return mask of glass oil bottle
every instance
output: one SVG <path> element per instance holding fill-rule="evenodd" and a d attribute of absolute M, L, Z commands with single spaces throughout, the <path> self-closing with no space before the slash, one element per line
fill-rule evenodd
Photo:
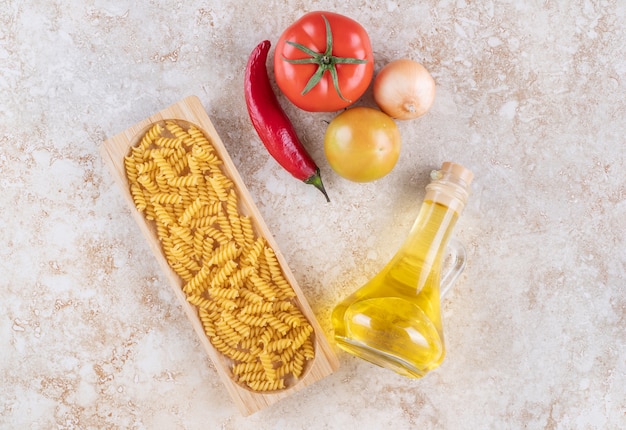
<path fill-rule="evenodd" d="M 446 247 L 451 237 L 455 225 L 467 201 L 473 176 L 471 171 L 459 164 L 444 161 L 440 170 L 431 172 L 431 181 L 426 187 L 426 193 L 418 215 L 408 236 L 397 252 L 378 274 L 363 286 L 337 305 L 331 314 L 335 341 L 340 348 L 356 356 L 408 377 L 419 378 L 442 363 L 445 355 L 445 350 L 440 308 L 440 273 Z"/>

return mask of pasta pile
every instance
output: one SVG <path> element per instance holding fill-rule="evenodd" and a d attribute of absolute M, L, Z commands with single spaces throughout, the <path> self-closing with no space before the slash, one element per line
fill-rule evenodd
<path fill-rule="evenodd" d="M 222 163 L 212 144 L 197 127 L 170 121 L 154 124 L 125 158 L 125 167 L 132 197 L 138 210 L 143 212 L 146 218 L 155 222 L 158 236 L 169 265 L 184 280 L 183 289 L 189 302 L 196 306 L 207 337 L 216 349 L 232 360 L 231 372 L 235 381 L 255 391 L 268 391 L 286 388 L 293 379 L 301 375 L 307 361 L 314 357 L 312 327 L 295 303 L 295 293 L 285 278 L 273 250 L 262 236 L 255 234 L 251 219 L 240 214 L 235 186 L 220 168 Z"/>

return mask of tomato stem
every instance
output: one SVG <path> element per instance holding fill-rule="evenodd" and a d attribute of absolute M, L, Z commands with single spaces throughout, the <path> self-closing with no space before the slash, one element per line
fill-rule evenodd
<path fill-rule="evenodd" d="M 337 57 L 332 55 L 333 45 L 333 40 L 332 33 L 329 22 L 323 14 L 326 30 L 326 49 L 324 53 L 319 53 L 301 44 L 290 41 L 285 42 L 310 56 L 309 58 L 295 59 L 290 59 L 283 57 L 283 60 L 292 64 L 317 64 L 318 68 L 307 83 L 301 94 L 304 95 L 316 86 L 321 80 L 325 72 L 329 71 L 335 89 L 340 98 L 349 103 L 353 102 L 345 98 L 342 94 L 339 85 L 336 64 L 364 64 L 368 61 L 363 59 L 344 57 Z"/>

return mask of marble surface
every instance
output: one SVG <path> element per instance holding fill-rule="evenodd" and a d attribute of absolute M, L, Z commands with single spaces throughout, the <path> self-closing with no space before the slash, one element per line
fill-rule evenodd
<path fill-rule="evenodd" d="M 424 0 L 273 2 L 218 1 L 5 1 L 0 9 L 0 258 L 0 429 L 332 429 L 336 428 L 459 429 L 626 429 L 626 43 L 626 3 L 619 0 Z M 414 220 L 431 170 L 445 160 L 460 162 L 475 171 L 473 194 L 455 234 L 468 247 L 468 267 L 442 305 L 448 355 L 442 366 L 419 381 L 406 379 L 337 351 L 342 365 L 336 373 L 269 408 L 244 419 L 234 407 L 149 250 L 97 149 L 102 141 L 189 94 L 200 97 L 328 336 L 332 305 L 372 276 L 396 250 Z M 375 183 L 354 184 L 337 177 L 325 161 L 321 143 L 329 113 L 308 114 L 281 100 L 321 170 L 332 201 L 328 205 L 317 191 L 294 180 L 269 158 L 249 123 L 242 94 L 242 74 L 249 52 L 262 38 L 275 42 L 285 27 L 309 10 L 331 10 L 351 16 L 369 31 L 378 69 L 394 58 L 409 57 L 424 63 L 437 81 L 438 93 L 432 111 L 418 120 L 399 123 L 404 145 L 395 171 Z M 369 91 L 358 104 L 372 105 Z"/>

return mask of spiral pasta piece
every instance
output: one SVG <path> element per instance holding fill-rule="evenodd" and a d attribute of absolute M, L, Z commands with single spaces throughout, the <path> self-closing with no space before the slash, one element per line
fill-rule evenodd
<path fill-rule="evenodd" d="M 188 206 L 186 207 L 181 216 L 178 220 L 178 224 L 185 226 L 189 225 L 193 217 L 197 214 L 199 210 L 205 203 L 198 197 Z"/>
<path fill-rule="evenodd" d="M 141 213 L 146 210 L 148 203 L 143 192 L 142 188 L 137 184 L 133 183 L 130 188 L 131 192 L 131 197 L 132 197 L 136 207 Z"/>

